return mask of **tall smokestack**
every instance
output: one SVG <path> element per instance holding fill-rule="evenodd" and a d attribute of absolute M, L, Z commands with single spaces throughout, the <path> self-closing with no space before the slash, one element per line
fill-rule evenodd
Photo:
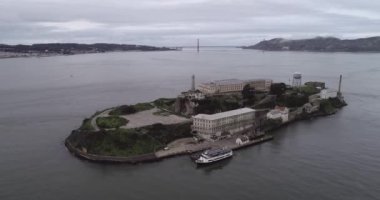
<path fill-rule="evenodd" d="M 338 90 L 340 94 L 341 90 L 342 79 L 342 75 L 340 75 L 339 86 L 339 90 Z"/>
<path fill-rule="evenodd" d="M 192 75 L 192 81 L 191 90 L 194 91 L 195 91 L 195 75 Z"/>
<path fill-rule="evenodd" d="M 342 79 L 342 75 L 340 75 L 339 84 L 338 91 L 338 95 L 341 96 L 341 89 Z"/>

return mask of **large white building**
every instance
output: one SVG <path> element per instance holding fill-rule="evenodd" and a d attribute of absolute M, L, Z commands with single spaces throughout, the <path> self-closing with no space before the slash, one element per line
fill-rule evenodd
<path fill-rule="evenodd" d="M 246 85 L 247 84 L 248 84 L 252 87 L 256 89 L 254 90 L 263 91 L 270 91 L 270 88 L 273 82 L 273 80 L 269 79 L 251 79 L 253 80 L 248 80 L 244 81 Z"/>
<path fill-rule="evenodd" d="M 255 110 L 248 108 L 243 108 L 235 110 L 214 114 L 210 115 L 206 114 L 199 114 L 193 117 L 193 123 L 192 130 L 196 132 L 199 135 L 207 139 L 214 135 L 219 136 L 224 132 L 228 132 L 232 134 L 242 131 L 244 131 L 252 127 L 254 123 L 255 115 Z"/>
<path fill-rule="evenodd" d="M 269 79 L 257 79 L 247 80 L 231 79 L 228 79 L 224 80 L 219 80 L 207 83 L 203 83 L 198 86 L 199 90 L 206 94 L 216 94 L 233 93 L 240 92 L 243 90 L 244 86 L 248 84 L 252 87 L 253 87 L 257 90 L 262 91 L 269 91 L 271 85 L 273 81 Z"/>

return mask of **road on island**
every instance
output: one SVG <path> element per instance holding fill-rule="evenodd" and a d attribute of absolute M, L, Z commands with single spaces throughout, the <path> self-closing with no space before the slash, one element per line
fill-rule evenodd
<path fill-rule="evenodd" d="M 109 112 L 113 109 L 108 109 L 104 111 L 103 111 L 99 114 L 94 116 L 91 120 L 91 124 L 95 131 L 99 131 L 100 129 L 97 124 L 96 122 L 97 118 L 101 117 L 105 117 L 109 116 Z"/>

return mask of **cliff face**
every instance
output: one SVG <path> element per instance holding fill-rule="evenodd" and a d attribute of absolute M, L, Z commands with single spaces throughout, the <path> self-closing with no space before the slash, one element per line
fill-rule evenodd
<path fill-rule="evenodd" d="M 252 49 L 274 51 L 306 51 L 329 52 L 380 52 L 380 37 L 374 37 L 358 39 L 350 40 L 342 40 L 337 38 L 331 37 L 318 37 L 311 39 L 293 40 L 289 40 L 278 38 L 262 41 L 256 44 L 251 46 L 243 47 L 243 49 Z"/>

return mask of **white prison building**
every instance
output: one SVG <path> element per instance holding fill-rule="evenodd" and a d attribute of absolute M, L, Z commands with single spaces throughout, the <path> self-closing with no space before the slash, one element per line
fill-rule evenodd
<path fill-rule="evenodd" d="M 252 127 L 254 122 L 255 116 L 255 110 L 248 108 L 243 108 L 239 109 L 210 115 L 206 114 L 199 114 L 193 117 L 193 123 L 192 130 L 202 137 L 209 139 L 212 135 L 221 136 L 222 132 L 228 132 L 232 134 L 242 131 L 244 131 Z"/>
<path fill-rule="evenodd" d="M 231 79 L 228 79 L 224 80 L 219 80 L 207 83 L 203 83 L 198 86 L 199 90 L 206 94 L 214 94 L 233 93 L 240 92 L 243 90 L 244 86 L 248 84 L 252 87 L 253 87 L 257 90 L 262 91 L 269 91 L 271 85 L 273 81 L 269 79 L 257 79 L 247 80 Z"/>
<path fill-rule="evenodd" d="M 263 91 L 268 91 L 266 92 L 270 91 L 270 88 L 273 82 L 273 80 L 269 79 L 251 79 L 253 80 L 248 80 L 244 81 L 246 85 L 247 84 L 248 84 L 252 87 L 256 89 L 254 90 Z"/>

